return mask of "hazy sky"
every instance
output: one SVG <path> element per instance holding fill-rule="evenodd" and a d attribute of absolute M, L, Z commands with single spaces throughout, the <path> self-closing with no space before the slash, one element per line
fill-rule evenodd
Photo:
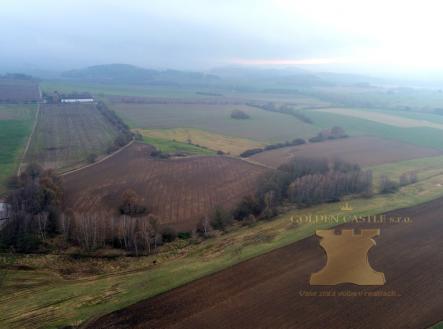
<path fill-rule="evenodd" d="M 163 68 L 205 69 L 232 64 L 298 66 L 316 70 L 356 71 L 376 73 L 380 71 L 399 72 L 433 72 L 443 70 L 442 13 L 443 1 L 351 0 L 149 0 L 142 1 L 130 0 L 0 0 L 0 69 L 25 67 L 60 70 L 104 63 L 129 63 L 146 67 Z"/>

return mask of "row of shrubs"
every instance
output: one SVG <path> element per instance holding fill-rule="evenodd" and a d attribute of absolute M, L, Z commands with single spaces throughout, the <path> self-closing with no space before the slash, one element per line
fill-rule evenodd
<path fill-rule="evenodd" d="M 313 143 L 320 142 L 328 140 L 340 139 L 349 137 L 345 131 L 344 130 L 344 129 L 338 126 L 335 126 L 330 129 L 327 129 L 323 130 L 315 136 L 309 139 L 309 142 Z"/>
<path fill-rule="evenodd" d="M 304 144 L 308 143 L 303 138 L 298 138 L 291 141 L 287 141 L 282 143 L 269 144 L 263 148 L 256 148 L 247 150 L 240 154 L 240 156 L 245 158 L 265 151 L 282 148 L 290 146 L 295 146 Z M 347 138 L 348 136 L 343 128 L 336 126 L 329 129 L 323 130 L 317 135 L 309 139 L 310 143 L 322 142 L 323 141 L 336 139 Z"/>
<path fill-rule="evenodd" d="M 102 114 L 118 131 L 118 135 L 114 141 L 112 145 L 107 148 L 106 153 L 109 154 L 114 152 L 120 148 L 126 145 L 135 138 L 134 133 L 132 133 L 129 127 L 114 111 L 110 110 L 104 102 L 99 101 L 96 106 L 97 108 Z"/>
<path fill-rule="evenodd" d="M 245 151 L 240 154 L 241 157 L 249 157 L 255 154 L 257 154 L 265 151 L 277 149 L 286 147 L 291 146 L 295 146 L 299 145 L 306 144 L 306 140 L 305 140 L 301 138 L 298 138 L 291 141 L 287 141 L 282 143 L 278 143 L 266 145 L 264 148 L 258 148 L 250 149 Z"/>
<path fill-rule="evenodd" d="M 301 121 L 308 124 L 313 124 L 313 120 L 300 110 L 296 110 L 291 106 L 286 104 L 278 106 L 271 102 L 264 104 L 248 103 L 248 105 L 268 111 L 273 112 L 282 113 L 294 116 L 295 117 Z"/>

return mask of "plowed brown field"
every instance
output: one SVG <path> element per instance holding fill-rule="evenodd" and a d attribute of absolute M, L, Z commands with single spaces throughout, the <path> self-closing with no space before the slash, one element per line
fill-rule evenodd
<path fill-rule="evenodd" d="M 350 138 L 328 141 L 317 143 L 311 143 L 299 146 L 289 147 L 263 152 L 253 156 L 250 159 L 268 166 L 276 168 L 296 157 L 332 158 L 336 158 L 353 163 L 357 163 L 363 166 L 369 166 L 418 158 L 435 156 L 443 153 L 434 149 L 421 147 L 396 141 L 383 139 L 375 137 L 352 137 Z"/>
<path fill-rule="evenodd" d="M 194 228 L 197 221 L 212 211 L 217 206 L 221 206 L 227 209 L 236 205 L 242 197 L 254 192 L 257 178 L 268 169 L 259 166 L 253 165 L 237 159 L 219 156 L 182 158 L 178 159 L 159 160 L 149 157 L 151 146 L 136 143 L 112 157 L 94 166 L 63 176 L 66 198 L 66 206 L 77 212 L 93 213 L 98 212 L 104 212 L 110 215 L 117 215 L 118 206 L 121 202 L 121 195 L 127 189 L 132 189 L 143 197 L 143 201 L 151 212 L 159 216 L 161 223 L 171 225 L 178 229 L 187 229 Z"/>
<path fill-rule="evenodd" d="M 179 328 L 243 329 L 272 328 L 313 329 L 321 328 L 336 329 L 420 329 L 427 328 L 443 319 L 443 198 L 425 204 L 388 213 L 387 216 L 411 217 L 413 223 L 366 225 L 381 228 L 381 234 L 376 240 L 378 244 L 369 251 L 369 261 L 374 270 L 384 272 L 387 281 L 384 286 L 359 286 L 348 284 L 333 286 L 308 286 L 310 274 L 322 268 L 326 262 L 326 256 L 317 239 L 312 237 L 255 258 L 171 291 L 100 318 L 89 324 L 88 328 L 160 328 L 164 329 Z M 327 291 L 363 293 L 382 291 L 393 296 L 302 296 L 305 291 L 318 293 Z"/>
<path fill-rule="evenodd" d="M 40 93 L 39 88 L 37 83 L 33 81 L 21 80 L 14 80 L 0 79 L 0 102 L 8 103 L 37 102 L 40 98 Z"/>

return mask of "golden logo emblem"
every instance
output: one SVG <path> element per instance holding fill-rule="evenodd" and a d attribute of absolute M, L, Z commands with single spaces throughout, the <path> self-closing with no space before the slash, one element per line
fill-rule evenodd
<path fill-rule="evenodd" d="M 323 269 L 316 273 L 311 274 L 310 285 L 335 285 L 343 283 L 353 283 L 357 285 L 384 285 L 386 282 L 384 274 L 376 271 L 370 266 L 368 258 L 368 251 L 377 244 L 372 238 L 380 235 L 380 229 L 363 229 L 358 235 L 351 229 L 343 229 L 340 234 L 336 234 L 334 230 L 320 230 L 316 231 L 316 235 L 322 238 L 320 244 L 326 252 L 327 256 L 327 264 Z"/>

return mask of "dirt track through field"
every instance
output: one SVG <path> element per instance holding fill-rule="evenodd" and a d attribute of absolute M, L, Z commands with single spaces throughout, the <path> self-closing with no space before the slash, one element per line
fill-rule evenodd
<path fill-rule="evenodd" d="M 23 152 L 22 158 L 19 164 L 17 171 L 17 177 L 21 175 L 22 165 L 23 167 L 23 162 L 29 149 L 33 135 L 34 135 L 38 121 L 40 112 L 40 104 L 38 104 L 34 119 L 34 121 L 32 129 L 27 141 L 25 148 Z"/>
<path fill-rule="evenodd" d="M 377 245 L 369 251 L 369 261 L 374 270 L 384 272 L 387 282 L 384 286 L 359 286 L 348 284 L 333 286 L 308 286 L 310 274 L 321 269 L 326 262 L 326 256 L 316 237 L 311 237 L 234 266 L 230 268 L 103 317 L 89 324 L 87 328 L 161 328 L 165 329 L 180 328 L 192 329 L 205 328 L 223 329 L 272 328 L 313 329 L 321 328 L 336 329 L 425 329 L 443 319 L 443 197 L 431 202 L 410 208 L 389 212 L 387 216 L 409 217 L 413 223 L 366 225 L 358 224 L 358 228 L 377 227 L 381 228 L 381 235 L 376 239 Z M 384 297 L 365 296 L 347 297 L 301 296 L 302 291 L 317 292 L 335 291 L 363 293 L 382 291 L 396 296 Z"/>

